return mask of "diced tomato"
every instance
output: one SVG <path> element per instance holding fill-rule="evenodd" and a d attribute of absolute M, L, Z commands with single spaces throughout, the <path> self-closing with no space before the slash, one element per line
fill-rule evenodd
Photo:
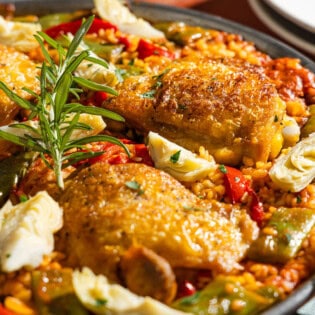
<path fill-rule="evenodd" d="M 242 201 L 243 196 L 247 193 L 251 199 L 250 206 L 250 215 L 252 219 L 260 226 L 261 226 L 264 216 L 264 212 L 263 207 L 256 193 L 250 186 L 250 181 L 245 178 L 241 171 L 232 167 L 224 166 L 224 180 L 226 192 L 232 203 L 234 204 Z"/>
<path fill-rule="evenodd" d="M 167 48 L 159 46 L 146 40 L 142 39 L 139 40 L 137 51 L 139 60 L 140 59 L 144 59 L 150 56 L 156 55 L 158 56 L 162 56 L 166 57 L 170 59 L 174 59 L 174 53 L 168 50 Z"/>
<path fill-rule="evenodd" d="M 78 30 L 82 24 L 82 20 L 77 20 L 70 22 L 62 23 L 52 27 L 45 30 L 45 33 L 54 39 L 63 34 L 72 33 L 70 34 L 75 34 Z M 112 29 L 117 32 L 117 27 L 109 22 L 99 19 L 94 19 L 92 24 L 90 28 L 87 32 L 89 34 L 93 33 L 97 33 L 102 29 L 106 30 L 107 29 Z"/>
<path fill-rule="evenodd" d="M 77 167 L 83 164 L 87 163 L 91 165 L 100 162 L 105 162 L 111 164 L 139 163 L 143 163 L 150 166 L 153 166 L 153 161 L 149 154 L 148 149 L 144 144 L 134 144 L 131 140 L 125 139 L 119 140 L 127 145 L 130 152 L 130 158 L 125 151 L 121 146 L 107 142 L 97 144 L 94 149 L 92 148 L 93 151 L 104 151 L 104 153 L 98 156 L 87 159 L 89 160 L 84 160 L 77 163 L 73 166 Z"/>

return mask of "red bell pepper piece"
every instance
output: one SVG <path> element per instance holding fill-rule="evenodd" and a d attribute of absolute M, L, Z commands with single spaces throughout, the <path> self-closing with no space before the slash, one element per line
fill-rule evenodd
<path fill-rule="evenodd" d="M 144 145 L 146 144 L 136 144 L 134 145 L 135 151 L 135 156 L 138 161 L 139 159 L 139 162 L 143 163 L 149 166 L 153 166 L 154 164 L 152 159 L 149 153 L 148 148 Z"/>
<path fill-rule="evenodd" d="M 94 94 L 94 96 L 95 106 L 100 107 L 102 106 L 103 102 L 107 100 L 108 96 L 109 95 L 105 92 L 101 91 L 96 91 Z"/>
<path fill-rule="evenodd" d="M 264 212 L 263 207 L 256 193 L 250 186 L 250 181 L 245 178 L 241 171 L 232 167 L 224 166 L 221 171 L 224 173 L 224 181 L 226 192 L 228 196 L 233 204 L 240 202 L 245 194 L 246 192 L 251 199 L 250 206 L 250 215 L 252 219 L 260 226 L 261 226 L 264 216 Z"/>
<path fill-rule="evenodd" d="M 17 315 L 11 311 L 7 309 L 1 304 L 0 305 L 0 315 Z"/>
<path fill-rule="evenodd" d="M 111 164 L 141 163 L 149 166 L 153 166 L 153 161 L 149 154 L 147 147 L 143 144 L 134 144 L 131 140 L 124 139 L 120 141 L 127 145 L 130 152 L 130 158 L 121 146 L 107 142 L 96 144 L 94 151 L 104 151 L 104 153 L 98 156 L 90 158 L 86 160 L 80 161 L 73 166 L 77 167 L 83 164 L 88 163 L 91 165 L 100 162 L 105 162 Z"/>
<path fill-rule="evenodd" d="M 194 285 L 194 284 L 189 281 L 185 280 L 184 282 L 179 285 L 178 291 L 177 298 L 180 298 L 192 295 L 196 293 L 196 289 Z"/>
<path fill-rule="evenodd" d="M 108 99 L 108 94 L 106 92 L 100 91 L 96 91 L 85 101 L 85 105 L 92 105 L 98 107 L 102 107 L 103 102 Z"/>
<path fill-rule="evenodd" d="M 128 155 L 126 153 L 123 148 L 117 145 L 110 143 L 106 143 L 104 147 L 101 148 L 102 151 L 106 151 L 101 155 L 93 158 L 88 159 L 88 163 L 92 165 L 98 162 L 106 162 L 110 164 L 123 164 L 128 163 L 129 159 Z"/>
<path fill-rule="evenodd" d="M 251 219 L 254 221 L 261 227 L 264 217 L 264 211 L 262 203 L 260 202 L 258 197 L 256 193 L 253 190 L 251 194 L 252 200 L 250 206 L 251 211 L 250 212 Z"/>
<path fill-rule="evenodd" d="M 139 60 L 140 59 L 145 59 L 145 58 L 153 55 L 162 56 L 166 57 L 170 59 L 174 59 L 174 53 L 170 51 L 164 47 L 159 46 L 146 40 L 142 39 L 139 40 L 137 51 Z"/>
<path fill-rule="evenodd" d="M 62 23 L 58 25 L 52 27 L 45 30 L 45 33 L 54 39 L 63 34 L 72 33 L 70 34 L 75 34 L 78 30 L 82 24 L 82 20 L 78 20 L 70 22 Z M 107 29 L 112 29 L 117 32 L 117 27 L 109 22 L 99 19 L 94 19 L 92 24 L 90 28 L 87 32 L 88 34 L 95 33 L 102 29 L 106 30 Z"/>
<path fill-rule="evenodd" d="M 124 45 L 126 50 L 128 50 L 131 46 L 131 42 L 127 36 L 119 36 L 118 40 L 120 44 Z"/>
<path fill-rule="evenodd" d="M 249 182 L 244 176 L 240 170 L 230 167 L 226 166 L 223 168 L 227 171 L 224 172 L 224 181 L 227 194 L 231 200 L 233 204 L 240 202 L 245 193 L 249 191 Z"/>

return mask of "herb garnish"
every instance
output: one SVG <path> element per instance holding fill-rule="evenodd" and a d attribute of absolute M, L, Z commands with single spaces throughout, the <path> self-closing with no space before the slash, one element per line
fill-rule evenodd
<path fill-rule="evenodd" d="M 224 165 L 219 165 L 219 169 L 223 174 L 227 174 L 227 170 Z"/>
<path fill-rule="evenodd" d="M 198 291 L 194 294 L 189 296 L 184 297 L 180 300 L 179 304 L 183 306 L 188 306 L 196 304 L 199 299 L 200 295 L 200 291 Z"/>
<path fill-rule="evenodd" d="M 126 186 L 132 190 L 137 191 L 138 195 L 142 195 L 144 192 L 145 191 L 141 189 L 141 185 L 136 181 L 129 181 L 125 183 Z"/>
<path fill-rule="evenodd" d="M 180 149 L 179 151 L 178 151 L 172 155 L 170 156 L 170 160 L 173 164 L 177 163 L 180 157 L 181 151 Z"/>
<path fill-rule="evenodd" d="M 96 302 L 96 306 L 99 307 L 100 307 L 105 305 L 109 302 L 105 299 L 98 298 L 94 301 Z"/>
<path fill-rule="evenodd" d="M 155 95 L 156 91 L 155 89 L 151 90 L 150 90 L 146 92 L 141 94 L 141 97 L 144 98 L 149 99 L 153 99 Z"/>
<path fill-rule="evenodd" d="M 90 126 L 79 121 L 80 114 L 100 115 L 118 121 L 125 121 L 120 115 L 102 108 L 87 106 L 77 103 L 67 103 L 69 96 L 72 95 L 78 99 L 83 90 L 79 86 L 96 91 L 103 91 L 117 96 L 116 91 L 110 87 L 93 82 L 83 78 L 76 77 L 72 74 L 84 60 L 109 68 L 107 62 L 96 56 L 92 56 L 89 50 L 77 51 L 85 35 L 93 22 L 94 16 L 90 16 L 82 24 L 70 43 L 67 49 L 43 32 L 39 32 L 35 37 L 40 46 L 45 59 L 41 67 L 40 84 L 40 95 L 26 88 L 23 89 L 34 97 L 34 102 L 25 100 L 9 89 L 4 83 L 0 81 L 0 87 L 10 99 L 23 108 L 30 112 L 29 120 L 36 118 L 38 122 L 38 129 L 29 124 L 21 123 L 9 125 L 10 127 L 19 128 L 25 131 L 24 135 L 17 135 L 13 132 L 0 130 L 0 138 L 4 139 L 25 147 L 30 150 L 39 152 L 48 167 L 54 170 L 59 188 L 63 188 L 64 184 L 61 169 L 78 161 L 102 154 L 102 152 L 78 152 L 68 153 L 69 149 L 80 148 L 85 144 L 98 141 L 108 141 L 122 146 L 129 153 L 127 148 L 116 138 L 104 135 L 89 136 L 74 140 L 70 137 L 75 130 L 91 130 Z M 45 46 L 44 42 L 56 49 L 59 59 L 58 65 L 54 62 Z"/>
<path fill-rule="evenodd" d="M 151 90 L 148 91 L 141 94 L 140 96 L 143 98 L 150 99 L 154 99 L 156 93 L 158 88 L 162 86 L 163 84 L 163 82 L 161 81 L 164 75 L 168 72 L 169 72 L 169 69 L 167 69 L 162 72 L 162 73 L 158 75 L 153 75 L 155 76 L 151 77 L 157 81 L 152 85 Z"/>

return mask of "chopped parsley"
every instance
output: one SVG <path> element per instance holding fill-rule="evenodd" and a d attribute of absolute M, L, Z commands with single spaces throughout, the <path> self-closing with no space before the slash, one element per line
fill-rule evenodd
<path fill-rule="evenodd" d="M 149 91 L 144 93 L 140 95 L 142 98 L 151 99 L 153 99 L 155 95 L 156 91 L 157 90 L 151 90 Z"/>
<path fill-rule="evenodd" d="M 296 197 L 296 201 L 297 203 L 301 203 L 302 201 L 302 199 L 300 195 L 297 195 Z"/>
<path fill-rule="evenodd" d="M 179 151 L 178 151 L 172 155 L 170 156 L 170 160 L 173 164 L 177 163 L 180 157 L 181 151 L 180 149 Z"/>
<path fill-rule="evenodd" d="M 130 189 L 135 191 L 139 194 L 137 195 L 142 195 L 144 192 L 145 191 L 141 189 L 141 185 L 136 181 L 129 181 L 125 183 L 125 187 L 126 186 Z"/>
<path fill-rule="evenodd" d="M 202 209 L 194 206 L 184 205 L 183 208 L 183 210 L 188 211 L 202 211 Z"/>
<path fill-rule="evenodd" d="M 180 305 L 185 306 L 195 305 L 198 302 L 200 294 L 200 291 L 199 291 L 194 294 L 186 297 L 183 297 L 180 301 Z"/>
<path fill-rule="evenodd" d="M 178 107 L 179 109 L 184 111 L 185 109 L 186 111 L 187 107 L 185 104 L 179 104 Z"/>
<path fill-rule="evenodd" d="M 167 69 L 160 74 L 154 76 L 151 78 L 156 79 L 156 82 L 152 85 L 151 90 L 142 94 L 141 95 L 142 98 L 151 99 L 153 99 L 157 91 L 156 89 L 162 86 L 163 84 L 161 80 L 164 75 L 170 70 L 168 69 Z"/>
<path fill-rule="evenodd" d="M 158 80 L 156 81 L 160 81 L 166 73 L 170 71 L 170 69 L 165 69 L 167 70 L 164 70 L 161 74 L 153 76 L 152 78 Z"/>
<path fill-rule="evenodd" d="M 219 169 L 223 174 L 227 174 L 227 170 L 224 165 L 219 165 Z"/>
<path fill-rule="evenodd" d="M 99 307 L 103 306 L 107 304 L 107 300 L 105 299 L 97 298 L 95 301 L 97 307 Z"/>
<path fill-rule="evenodd" d="M 157 81 L 153 86 L 153 88 L 157 88 L 162 86 L 164 84 L 160 81 Z"/>
<path fill-rule="evenodd" d="M 27 195 L 23 194 L 19 196 L 19 201 L 22 202 L 26 202 L 28 199 Z"/>

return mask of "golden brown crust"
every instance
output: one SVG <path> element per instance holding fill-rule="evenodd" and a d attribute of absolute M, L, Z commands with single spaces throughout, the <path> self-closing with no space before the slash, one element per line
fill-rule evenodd
<path fill-rule="evenodd" d="M 0 81 L 4 82 L 9 88 L 25 99 L 29 100 L 32 96 L 21 89 L 24 87 L 31 89 L 36 93 L 39 92 L 39 82 L 36 77 L 39 73 L 37 66 L 27 55 L 16 50 L 10 47 L 0 45 Z M 5 93 L 0 89 L 0 126 L 8 124 L 12 121 L 20 109 L 20 107 L 7 97 Z"/>
<path fill-rule="evenodd" d="M 228 272 L 238 267 L 238 263 L 244 256 L 246 250 L 257 233 L 256 224 L 251 221 L 246 214 L 237 211 L 230 206 L 224 205 L 214 206 L 209 203 L 200 204 L 198 198 L 169 175 L 156 169 L 140 164 L 131 164 L 109 165 L 102 163 L 97 163 L 83 170 L 67 182 L 65 192 L 60 198 L 59 202 L 64 211 L 64 226 L 60 234 L 57 248 L 66 252 L 68 256 L 68 264 L 75 266 L 88 266 L 96 272 L 105 274 L 113 280 L 117 280 L 119 262 L 126 251 L 134 244 L 148 248 L 168 261 L 172 267 L 185 267 L 202 268 Z M 140 186 L 139 190 L 132 189 L 126 186 L 127 182 L 137 182 Z M 252 230 L 243 238 L 243 229 Z"/>
<path fill-rule="evenodd" d="M 244 156 L 251 158 L 255 161 L 267 161 L 271 151 L 272 139 L 281 129 L 281 121 L 285 111 L 285 106 L 278 95 L 275 87 L 263 73 L 262 68 L 245 64 L 231 59 L 223 60 L 200 59 L 202 60 L 186 60 L 175 63 L 159 78 L 146 76 L 129 78 L 122 84 L 119 96 L 110 100 L 105 106 L 123 115 L 131 126 L 146 132 L 153 130 L 185 147 L 197 151 L 202 144 L 216 159 L 218 163 L 239 164 Z M 148 98 L 145 93 L 155 91 L 154 98 Z"/>

